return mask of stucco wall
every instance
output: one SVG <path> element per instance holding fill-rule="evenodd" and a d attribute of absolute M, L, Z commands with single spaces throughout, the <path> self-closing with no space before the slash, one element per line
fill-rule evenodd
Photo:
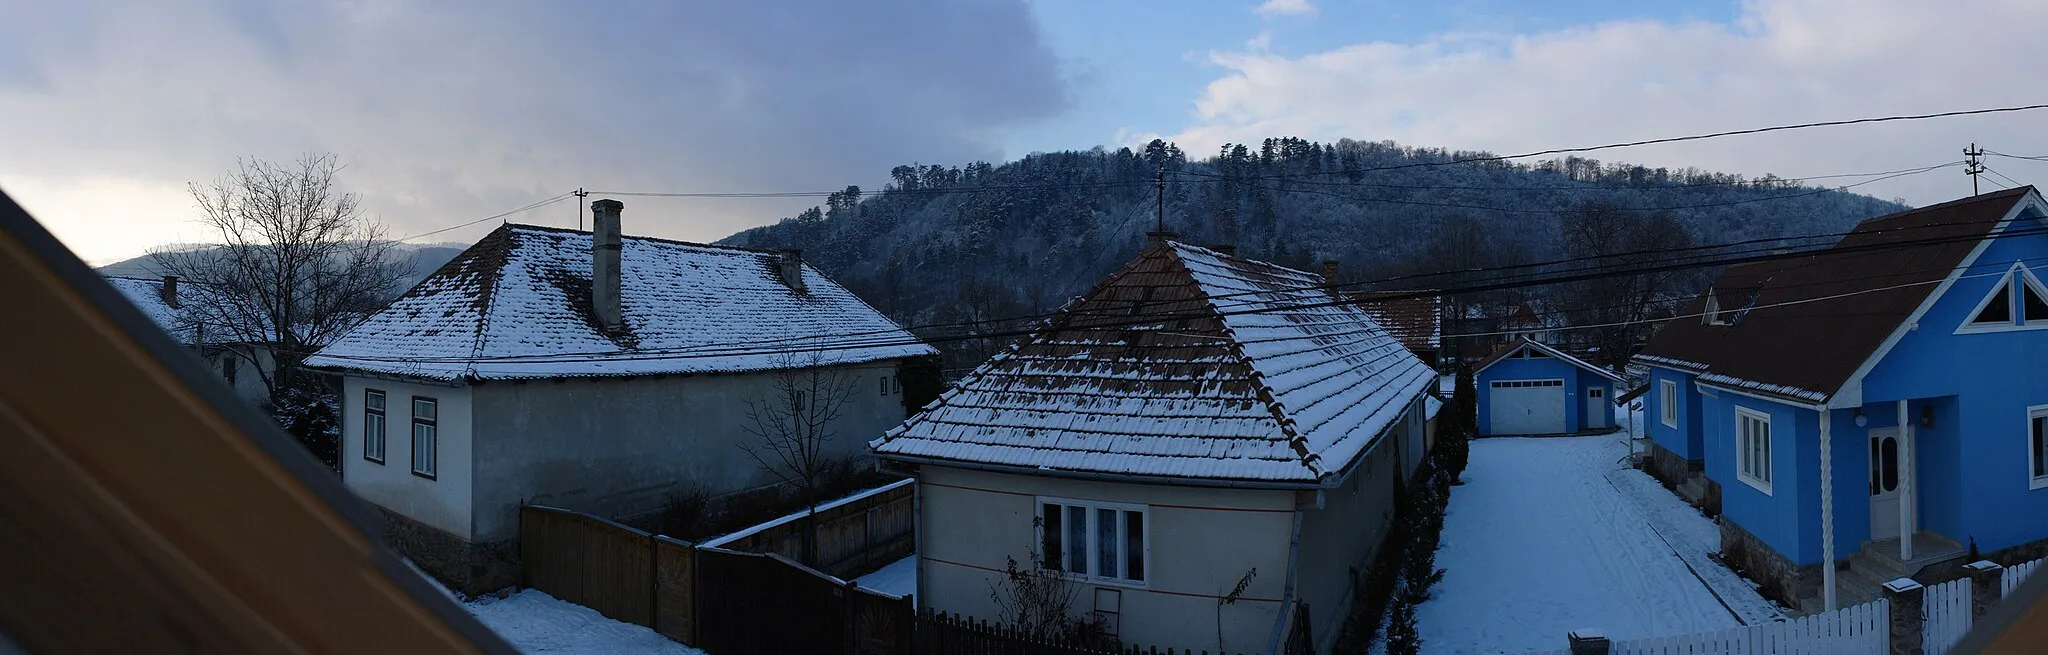
<path fill-rule="evenodd" d="M 1644 415 L 1648 436 L 1660 446 L 1686 460 L 1700 460 L 1704 453 L 1699 406 L 1700 398 L 1695 382 L 1696 375 L 1660 367 L 1652 367 L 1649 380 L 1650 390 L 1643 398 L 1645 404 Z M 1675 383 L 1677 403 L 1674 426 L 1665 426 L 1662 408 L 1662 382 L 1668 380 Z"/>
<path fill-rule="evenodd" d="M 1815 479 L 1818 469 L 1817 412 L 1724 391 L 1702 397 L 1703 417 L 1711 427 L 1707 440 L 1707 475 L 1722 487 L 1722 515 L 1798 565 L 1819 562 L 1819 489 Z M 1767 493 L 1738 478 L 1735 430 L 1736 407 L 1758 411 L 1770 416 L 1772 440 L 1770 489 Z"/>
<path fill-rule="evenodd" d="M 1554 357 L 1524 359 L 1516 358 L 1499 360 L 1475 377 L 1475 390 L 1478 394 L 1477 415 L 1479 433 L 1485 435 L 1493 434 L 1490 413 L 1492 399 L 1491 384 L 1494 380 L 1563 379 L 1565 388 L 1565 431 L 1570 434 L 1586 429 L 1586 389 L 1593 386 L 1602 389 L 1603 408 L 1607 408 L 1607 417 L 1603 425 L 1610 428 L 1613 424 L 1611 405 L 1614 394 L 1612 381 Z"/>
<path fill-rule="evenodd" d="M 1027 563 L 1036 532 L 1033 522 L 1039 497 L 1048 497 L 1148 505 L 1150 574 L 1144 586 L 1082 583 L 1076 609 L 1090 610 L 1096 588 L 1122 590 L 1122 637 L 1126 642 L 1166 648 L 1255 653 L 1268 651 L 1284 589 L 1296 500 L 1295 492 L 1112 483 L 994 473 L 925 465 L 920 473 L 922 542 L 917 601 L 921 607 L 999 620 L 990 589 L 1002 578 L 1008 557 Z M 1229 593 L 1246 572 L 1258 571 L 1238 602 L 1220 606 L 1216 599 Z M 1300 580 L 1346 576 L 1345 570 L 1313 571 L 1303 568 Z"/>
<path fill-rule="evenodd" d="M 480 539 L 505 538 L 516 532 L 517 507 L 525 501 L 606 516 L 657 510 L 670 492 L 699 484 L 714 493 L 732 492 L 775 482 L 741 447 L 761 443 L 747 432 L 747 401 L 769 398 L 775 390 L 773 373 L 746 374 L 488 383 L 475 386 L 478 443 L 474 530 Z M 899 386 L 883 395 L 879 379 L 897 374 L 894 363 L 832 369 L 849 381 L 851 392 L 826 449 L 833 456 L 866 456 L 866 443 L 905 419 Z"/>
<path fill-rule="evenodd" d="M 1394 511 L 1395 487 L 1403 482 L 1396 474 L 1392 449 L 1383 447 L 1367 455 L 1344 485 L 1323 494 L 1323 509 L 1305 508 L 1297 594 L 1311 609 L 1312 635 L 1319 644 L 1318 652 L 1328 652 L 1349 610 L 1354 588 L 1386 536 Z"/>
<path fill-rule="evenodd" d="M 473 539 L 471 502 L 473 489 L 471 461 L 472 443 L 471 388 L 442 386 L 351 376 L 344 376 L 341 406 L 343 433 L 340 456 L 344 480 L 349 489 L 373 503 L 464 539 Z M 437 399 L 438 452 L 436 477 L 431 479 L 412 474 L 412 399 L 417 396 Z M 386 397 L 386 458 L 381 464 L 363 458 L 364 399 L 366 389 L 384 390 Z"/>

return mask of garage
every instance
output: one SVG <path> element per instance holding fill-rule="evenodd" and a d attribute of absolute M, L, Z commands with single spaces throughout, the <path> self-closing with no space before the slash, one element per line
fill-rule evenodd
<path fill-rule="evenodd" d="M 1491 398 L 1489 413 L 1492 432 L 1496 434 L 1556 434 L 1566 432 L 1566 388 L 1563 379 L 1541 380 L 1494 380 L 1489 383 Z"/>

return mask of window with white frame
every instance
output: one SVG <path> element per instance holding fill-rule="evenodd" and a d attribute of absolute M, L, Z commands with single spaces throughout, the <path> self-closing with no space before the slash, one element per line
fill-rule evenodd
<path fill-rule="evenodd" d="M 387 427 L 386 422 L 386 393 L 375 389 L 365 389 L 364 420 L 361 432 L 363 447 L 363 459 L 382 464 L 385 460 Z"/>
<path fill-rule="evenodd" d="M 1061 499 L 1040 498 L 1038 519 L 1042 566 L 1082 578 L 1129 583 L 1145 583 L 1148 568 L 1147 513 L 1144 506 Z"/>
<path fill-rule="evenodd" d="M 1976 332 L 1991 332 L 2021 329 L 2040 329 L 2048 326 L 2048 288 L 2030 269 L 2016 262 L 2007 270 L 1990 291 L 1969 313 L 1969 320 L 1957 329 L 1957 333 Z"/>
<path fill-rule="evenodd" d="M 416 475 L 432 479 L 437 476 L 438 434 L 438 414 L 437 401 L 432 398 L 414 396 L 413 400 L 412 445 L 412 472 Z"/>
<path fill-rule="evenodd" d="M 1766 493 L 1770 493 L 1772 476 L 1772 449 L 1771 418 L 1767 414 L 1739 406 L 1736 410 L 1736 436 L 1738 479 Z"/>
<path fill-rule="evenodd" d="M 1659 386 L 1660 422 L 1667 427 L 1678 427 L 1678 408 L 1677 383 L 1673 380 L 1661 380 Z"/>
<path fill-rule="evenodd" d="M 2037 489 L 2048 486 L 2048 405 L 2037 405 L 2028 408 L 2027 419 L 2027 429 L 2030 482 L 2030 489 Z"/>

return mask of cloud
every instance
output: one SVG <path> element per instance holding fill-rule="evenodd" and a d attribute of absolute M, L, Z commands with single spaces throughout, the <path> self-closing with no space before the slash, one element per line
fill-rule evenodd
<path fill-rule="evenodd" d="M 1258 14 L 1265 17 L 1284 16 L 1313 16 L 1318 12 L 1318 8 L 1309 0 L 1265 0 L 1253 10 Z"/>
<path fill-rule="evenodd" d="M 1929 4 L 1907 0 L 1750 0 L 1735 23 L 1618 21 L 1531 34 L 1465 33 L 1436 35 L 1410 43 L 1367 42 L 1292 58 L 1254 49 L 1210 53 L 1209 61 L 1223 72 L 1199 94 L 1193 123 L 1168 137 L 1190 152 L 1212 152 L 1221 144 L 1288 135 L 1327 140 L 1345 137 L 1508 153 L 1810 121 L 2038 103 L 2046 99 L 2033 68 L 2048 55 L 2048 42 L 2034 37 L 2035 27 L 2048 19 L 2048 4 L 1989 0 Z M 2048 152 L 2048 111 L 1959 119 L 1822 129 L 1594 153 L 1600 159 L 1790 176 L 1889 170 L 1953 161 L 1971 140 L 2004 152 L 2030 155 Z M 1951 168 L 1857 189 L 1922 204 L 1968 194 L 1968 180 Z M 1993 158 L 1990 166 L 2025 183 L 2048 170 L 2048 164 Z"/>
<path fill-rule="evenodd" d="M 0 26 L 0 116 L 0 184 L 75 248 L 96 259 L 135 253 L 153 242 L 196 239 L 182 185 L 222 174 L 241 156 L 289 161 L 304 152 L 336 152 L 347 165 L 342 182 L 363 194 L 367 210 L 403 235 L 500 212 L 571 189 L 682 191 L 816 190 L 876 182 L 893 163 L 999 158 L 1002 129 L 1059 115 L 1069 107 L 1067 85 L 1027 6 L 1019 0 L 915 0 L 876 6 L 817 0 L 792 4 L 746 2 L 500 3 L 403 0 L 276 4 L 244 0 L 195 0 L 175 3 L 97 1 L 17 6 Z M 810 202 L 628 199 L 629 232 L 709 240 L 787 214 Z M 576 210 L 563 202 L 521 220 L 569 224 Z M 489 226 L 448 236 L 468 240 Z"/>

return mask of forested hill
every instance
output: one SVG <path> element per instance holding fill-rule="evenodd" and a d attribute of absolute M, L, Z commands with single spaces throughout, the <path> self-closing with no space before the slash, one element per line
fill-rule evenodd
<path fill-rule="evenodd" d="M 1347 281 L 1557 258 L 1569 250 L 1561 235 L 1562 217 L 1595 205 L 1689 234 L 1668 236 L 1703 244 L 1843 231 L 1861 219 L 1898 210 L 1903 206 L 1862 195 L 1691 169 L 1645 168 L 1574 157 L 1528 164 L 1501 162 L 1444 164 L 1487 154 L 1344 140 L 1331 145 L 1288 138 L 1224 147 L 1217 156 L 1193 160 L 1171 144 L 1155 141 L 1146 148 L 1038 153 L 1005 164 L 899 166 L 879 193 L 851 187 L 798 216 L 733 235 L 723 242 L 762 248 L 801 247 L 807 259 L 895 318 L 911 325 L 1014 315 L 1053 309 L 1134 257 L 1154 223 L 1156 175 L 1164 167 L 1166 225 L 1188 243 L 1236 245 L 1241 255 L 1312 269 L 1319 260 L 1339 259 Z"/>

